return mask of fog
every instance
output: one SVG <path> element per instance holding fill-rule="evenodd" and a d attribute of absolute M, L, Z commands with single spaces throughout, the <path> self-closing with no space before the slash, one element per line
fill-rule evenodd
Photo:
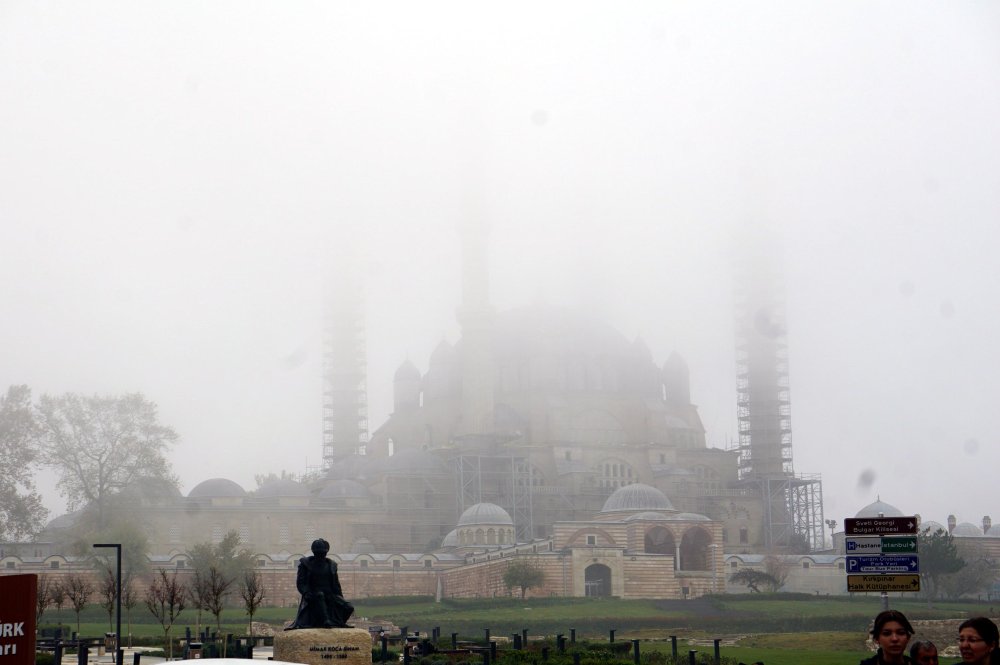
<path fill-rule="evenodd" d="M 710 445 L 725 448 L 736 436 L 732 267 L 745 230 L 772 229 L 786 285 L 795 471 L 823 474 L 826 517 L 840 520 L 877 498 L 939 522 L 998 518 L 1000 282 L 1000 7 L 994 3 L 452 3 L 7 2 L 0 5 L 0 386 L 24 382 L 40 393 L 146 393 L 181 437 L 171 457 L 184 492 L 208 477 L 226 476 L 252 490 L 254 474 L 321 463 L 320 339 L 323 280 L 337 275 L 340 254 L 352 254 L 363 279 L 367 311 L 370 423 L 375 429 L 391 410 L 392 371 L 408 357 L 422 370 L 439 339 L 456 340 L 460 290 L 459 223 L 473 215 L 489 222 L 491 297 L 498 310 L 539 302 L 589 311 L 649 345 L 658 364 L 675 350 L 685 357 Z M 53 516 L 64 510 L 51 477 L 40 483 Z"/>

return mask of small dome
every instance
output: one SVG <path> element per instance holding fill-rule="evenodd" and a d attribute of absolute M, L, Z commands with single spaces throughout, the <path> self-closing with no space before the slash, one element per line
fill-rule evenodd
<path fill-rule="evenodd" d="M 57 517 L 51 520 L 45 525 L 45 529 L 62 529 L 71 527 L 76 524 L 82 515 L 82 510 L 77 510 Z"/>
<path fill-rule="evenodd" d="M 440 546 L 441 548 L 458 547 L 459 543 L 458 533 L 457 529 L 453 529 L 443 538 Z"/>
<path fill-rule="evenodd" d="M 307 497 L 310 491 L 302 484 L 293 480 L 285 478 L 272 481 L 266 483 L 255 492 L 255 496 L 262 498 L 291 497 Z"/>
<path fill-rule="evenodd" d="M 421 375 L 416 366 L 407 358 L 397 369 L 394 375 L 394 381 L 407 381 L 405 380 L 420 381 Z"/>
<path fill-rule="evenodd" d="M 440 473 L 444 471 L 443 465 L 437 456 L 424 450 L 406 449 L 395 453 L 384 461 L 383 469 L 387 472 L 405 473 L 409 472 L 430 473 Z"/>
<path fill-rule="evenodd" d="M 475 525 L 513 525 L 513 522 L 509 514 L 501 507 L 495 504 L 489 503 L 477 503 L 464 511 L 458 521 L 458 526 Z"/>
<path fill-rule="evenodd" d="M 672 504 L 663 492 L 651 486 L 639 483 L 635 483 L 619 488 L 607 499 L 600 513 L 623 512 L 628 512 L 632 513 L 648 511 L 674 511 Z"/>
<path fill-rule="evenodd" d="M 368 498 L 369 492 L 365 486 L 355 481 L 346 479 L 339 479 L 331 482 L 325 486 L 318 496 L 321 498 Z"/>
<path fill-rule="evenodd" d="M 947 528 L 943 525 L 935 521 L 924 521 L 919 524 L 919 531 L 922 533 L 926 532 L 930 534 L 933 534 L 939 530 L 947 532 Z"/>
<path fill-rule="evenodd" d="M 880 500 L 876 501 L 866 506 L 856 513 L 855 518 L 868 518 L 879 517 L 880 514 L 885 517 L 901 517 L 905 515 L 897 508 Z"/>
<path fill-rule="evenodd" d="M 245 490 L 239 485 L 233 481 L 222 478 L 213 478 L 204 481 L 195 486 L 188 494 L 189 498 L 235 497 L 242 497 L 246 495 Z"/>
<path fill-rule="evenodd" d="M 971 523 L 964 522 L 959 524 L 958 524 L 952 532 L 952 535 L 958 537 L 982 537 L 985 535 L 981 528 Z"/>
<path fill-rule="evenodd" d="M 629 521 L 660 520 L 665 520 L 668 518 L 663 514 L 658 512 L 648 511 L 643 512 L 632 515 L 626 518 Z"/>

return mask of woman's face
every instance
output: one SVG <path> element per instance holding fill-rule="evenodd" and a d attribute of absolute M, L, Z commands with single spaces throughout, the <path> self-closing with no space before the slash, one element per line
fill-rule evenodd
<path fill-rule="evenodd" d="M 963 662 L 976 664 L 981 663 L 987 663 L 989 658 L 989 654 L 994 650 L 994 645 L 987 643 L 976 630 L 970 627 L 966 627 L 961 630 L 959 634 L 959 647 Z"/>
<path fill-rule="evenodd" d="M 878 634 L 875 639 L 877 644 L 882 650 L 884 656 L 891 660 L 897 660 L 901 659 L 910 637 L 903 626 L 898 622 L 894 621 L 890 621 L 885 623 Z"/>

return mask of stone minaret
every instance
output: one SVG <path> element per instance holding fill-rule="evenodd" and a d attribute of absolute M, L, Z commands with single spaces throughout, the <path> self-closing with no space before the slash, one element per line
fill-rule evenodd
<path fill-rule="evenodd" d="M 483 435 L 493 431 L 494 388 L 494 376 L 495 372 L 492 340 L 494 313 L 489 297 L 489 277 L 487 239 L 488 229 L 486 224 L 478 214 L 480 210 L 473 210 L 461 227 L 462 253 L 462 300 L 457 312 L 457 317 L 462 333 L 461 347 L 462 419 L 458 429 L 460 435 Z"/>

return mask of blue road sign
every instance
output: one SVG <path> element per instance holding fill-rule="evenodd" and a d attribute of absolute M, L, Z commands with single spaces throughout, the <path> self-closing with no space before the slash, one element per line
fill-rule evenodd
<path fill-rule="evenodd" d="M 858 556 L 848 555 L 846 559 L 847 574 L 883 574 L 906 573 L 919 573 L 919 560 L 917 555 L 862 555 Z"/>

